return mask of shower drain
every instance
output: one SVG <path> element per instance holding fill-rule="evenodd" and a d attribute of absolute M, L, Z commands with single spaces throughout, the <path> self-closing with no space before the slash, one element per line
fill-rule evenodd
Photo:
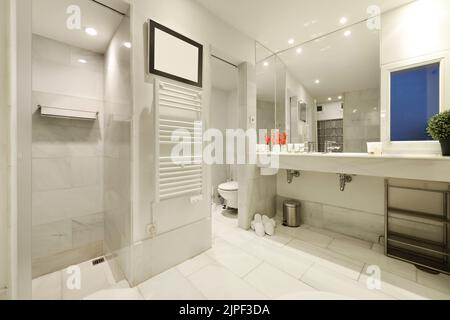
<path fill-rule="evenodd" d="M 105 258 L 101 257 L 103 258 L 96 259 L 92 261 L 92 265 L 95 266 L 105 262 Z"/>

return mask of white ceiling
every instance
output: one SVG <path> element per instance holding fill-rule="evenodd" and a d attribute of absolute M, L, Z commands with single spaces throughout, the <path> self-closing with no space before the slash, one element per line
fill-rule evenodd
<path fill-rule="evenodd" d="M 99 53 L 105 53 L 109 43 L 122 20 L 123 16 L 96 3 L 90 0 L 33 0 L 33 33 L 77 47 Z M 66 21 L 69 16 L 66 12 L 69 5 L 78 5 L 81 10 L 81 30 L 69 30 L 66 26 Z M 128 5 L 126 0 L 101 0 L 99 1 L 121 12 L 127 13 Z M 87 27 L 93 27 L 98 31 L 98 35 L 94 37 L 88 36 L 84 30 Z"/>
<path fill-rule="evenodd" d="M 320 101 L 327 101 L 329 96 L 335 100 L 346 92 L 379 87 L 380 79 L 379 58 L 379 32 L 369 30 L 365 22 L 346 28 L 369 17 L 367 10 L 369 6 L 378 5 L 382 13 L 416 0 L 226 0 L 196 0 L 218 17 L 268 48 L 256 46 L 257 62 L 267 58 L 273 52 L 280 52 L 280 58 L 286 65 L 288 70 L 298 81 L 302 83 L 314 98 Z M 274 76 L 273 61 L 265 71 L 261 64 L 257 67 L 258 99 L 274 101 Z M 352 33 L 351 37 L 344 37 L 343 31 L 351 28 Z M 302 42 L 302 54 L 297 54 L 295 50 Z M 341 17 L 346 17 L 348 21 L 344 26 L 340 22 Z M 293 45 L 288 44 L 288 39 L 296 39 Z M 321 81 L 319 85 L 315 84 L 316 79 Z M 288 47 L 293 49 L 284 52 Z M 332 33 L 343 28 L 344 30 Z M 321 40 L 310 41 L 317 38 Z"/>
<path fill-rule="evenodd" d="M 378 88 L 380 84 L 380 45 L 379 31 L 368 29 L 364 22 L 347 29 L 352 31 L 351 37 L 344 37 L 344 30 L 334 33 L 317 41 L 313 41 L 302 46 L 302 53 L 298 54 L 294 48 L 279 55 L 289 71 L 299 82 L 303 84 L 312 96 L 319 101 L 327 101 L 329 96 L 334 100 L 346 92 L 362 90 L 372 88 Z M 320 84 L 316 84 L 315 80 L 320 80 Z"/>
<path fill-rule="evenodd" d="M 289 47 L 288 40 L 292 38 L 299 44 L 342 27 L 339 22 L 341 17 L 347 17 L 349 24 L 358 22 L 368 17 L 367 8 L 372 5 L 378 5 L 383 12 L 416 0 L 225 0 L 196 0 L 215 15 L 247 35 L 256 40 L 275 52 L 283 50 Z"/>

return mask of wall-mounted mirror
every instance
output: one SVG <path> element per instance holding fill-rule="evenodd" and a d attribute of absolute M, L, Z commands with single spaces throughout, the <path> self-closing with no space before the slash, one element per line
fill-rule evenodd
<path fill-rule="evenodd" d="M 325 142 L 334 142 L 334 152 L 358 153 L 367 152 L 367 142 L 380 142 L 380 39 L 379 30 L 370 27 L 365 21 L 304 43 L 260 60 L 257 65 L 258 102 L 258 128 L 273 127 L 287 132 L 289 143 L 315 142 L 319 152 L 325 151 Z M 270 97 L 276 100 L 269 105 L 276 110 L 269 113 L 263 106 L 264 97 L 269 97 L 268 89 L 271 84 Z"/>

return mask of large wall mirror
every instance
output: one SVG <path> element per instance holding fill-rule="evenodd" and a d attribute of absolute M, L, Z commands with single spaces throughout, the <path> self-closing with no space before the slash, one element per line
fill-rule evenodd
<path fill-rule="evenodd" d="M 258 59 L 257 64 L 258 105 L 258 129 L 278 129 L 288 134 L 288 143 L 299 143 L 314 142 L 318 152 L 324 152 L 326 141 L 334 144 L 333 152 L 360 153 L 367 152 L 367 142 L 380 142 L 380 31 L 369 27 L 365 21 L 290 48 L 275 54 L 266 51 L 265 57 L 262 45 L 257 44 Z"/>

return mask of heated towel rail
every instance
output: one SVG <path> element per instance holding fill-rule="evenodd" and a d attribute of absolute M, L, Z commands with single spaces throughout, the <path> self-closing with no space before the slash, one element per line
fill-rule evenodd
<path fill-rule="evenodd" d="M 155 123 L 156 150 L 155 154 L 156 160 L 156 202 L 182 197 L 190 197 L 197 200 L 202 199 L 204 183 L 204 169 L 202 156 L 203 114 L 202 91 L 198 89 L 193 89 L 155 79 Z M 174 147 L 177 151 L 174 155 Z M 186 152 L 177 152 L 181 150 Z"/>

